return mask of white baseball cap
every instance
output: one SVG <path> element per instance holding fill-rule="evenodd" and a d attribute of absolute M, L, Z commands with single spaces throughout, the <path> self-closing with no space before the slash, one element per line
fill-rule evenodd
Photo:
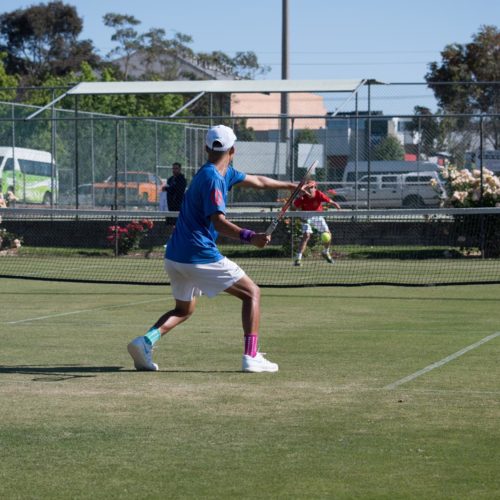
<path fill-rule="evenodd" d="M 232 129 L 224 125 L 217 125 L 212 127 L 207 131 L 206 140 L 206 144 L 208 148 L 214 151 L 224 152 L 229 150 L 234 144 L 237 138 Z M 214 146 L 214 141 L 220 143 L 220 145 Z"/>

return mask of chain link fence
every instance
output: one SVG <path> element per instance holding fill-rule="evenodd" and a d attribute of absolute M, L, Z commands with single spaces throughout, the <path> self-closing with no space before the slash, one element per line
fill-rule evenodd
<path fill-rule="evenodd" d="M 325 107 L 334 111 L 321 115 L 291 115 L 278 118 L 287 120 L 287 138 L 276 127 L 276 116 L 259 116 L 259 128 L 251 131 L 253 116 L 165 117 L 149 118 L 113 116 L 51 107 L 29 121 L 27 117 L 39 108 L 18 103 L 0 102 L 0 169 L 3 193 L 14 192 L 18 205 L 44 204 L 56 208 L 101 208 L 158 210 L 162 186 L 172 174 L 172 164 L 178 161 L 188 182 L 206 159 L 204 141 L 206 129 L 212 124 L 221 122 L 235 127 L 239 136 L 234 166 L 248 173 L 298 181 L 311 161 L 318 160 L 315 177 L 323 191 L 329 193 L 347 208 L 437 208 L 442 200 L 439 192 L 430 188 L 430 181 L 439 171 L 438 167 L 450 163 L 460 168 L 487 168 L 500 174 L 500 82 L 476 86 L 471 98 L 479 105 L 483 96 L 489 96 L 489 113 L 458 112 L 454 114 L 432 113 L 437 107 L 435 93 L 426 85 L 414 84 L 365 85 L 355 94 L 324 94 Z M 235 189 L 230 196 L 231 205 L 261 209 L 276 206 L 282 193 Z M 307 119 L 319 125 L 309 129 Z"/>

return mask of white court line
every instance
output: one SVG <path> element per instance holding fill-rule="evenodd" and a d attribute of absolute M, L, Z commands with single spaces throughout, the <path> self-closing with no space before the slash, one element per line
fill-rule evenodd
<path fill-rule="evenodd" d="M 485 343 L 495 338 L 496 337 L 500 336 L 500 332 L 497 332 L 484 338 L 479 341 L 460 350 L 446 357 L 441 360 L 430 365 L 414 373 L 392 383 L 383 388 L 390 390 L 415 379 L 420 376 L 451 361 L 461 356 L 471 350 L 476 348 Z"/>
<path fill-rule="evenodd" d="M 71 311 L 67 312 L 32 318 L 29 318 L 21 320 L 6 322 L 6 324 L 16 324 L 35 321 L 57 317 L 78 314 L 95 311 L 117 308 L 142 304 L 164 300 L 166 300 L 164 296 L 163 298 L 144 301 L 134 302 L 129 303 L 106 306 L 95 308 L 80 310 Z"/>

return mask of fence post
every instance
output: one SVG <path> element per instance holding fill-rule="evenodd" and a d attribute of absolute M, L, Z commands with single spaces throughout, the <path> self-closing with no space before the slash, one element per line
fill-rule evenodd
<path fill-rule="evenodd" d="M 78 109 L 78 99 L 79 97 L 76 93 L 75 98 L 75 110 L 74 114 L 75 118 L 75 125 L 74 129 L 75 137 L 75 171 L 75 208 L 79 210 L 79 194 L 78 190 L 79 182 L 79 138 Z"/>
<path fill-rule="evenodd" d="M 16 145 L 15 114 L 15 107 L 13 102 L 11 106 L 12 128 L 12 159 L 13 163 L 12 178 L 12 184 L 13 192 L 16 193 L 16 181 L 15 170 L 14 166 L 16 161 Z M 11 186 L 5 186 L 5 189 L 7 189 Z"/>
<path fill-rule="evenodd" d="M 480 139 L 479 152 L 480 174 L 480 204 L 482 207 L 483 201 L 483 196 L 484 192 L 483 179 L 484 164 L 483 157 L 483 152 L 484 142 L 483 144 L 484 137 L 483 118 L 483 114 L 480 117 Z"/>
<path fill-rule="evenodd" d="M 118 209 L 118 170 L 119 152 L 118 148 L 119 134 L 119 121 L 115 119 L 115 147 L 114 182 L 114 192 L 113 209 L 116 210 Z"/>
<path fill-rule="evenodd" d="M 56 131 L 57 121 L 55 120 L 56 116 L 55 104 L 53 102 L 51 109 L 51 118 L 52 116 L 51 125 L 51 185 L 51 200 L 50 202 L 51 208 L 54 208 L 54 202 L 55 194 L 59 192 L 59 183 L 55 181 L 57 180 L 56 165 Z M 52 89 L 52 101 L 56 100 L 55 99 L 55 89 Z"/>
<path fill-rule="evenodd" d="M 372 82 L 368 81 L 368 116 L 367 133 L 368 139 L 367 162 L 367 176 L 368 174 L 367 182 L 367 209 L 370 210 L 370 199 L 371 181 L 370 183 L 371 177 L 371 158 L 372 154 L 371 147 L 371 90 L 371 83 Z"/>

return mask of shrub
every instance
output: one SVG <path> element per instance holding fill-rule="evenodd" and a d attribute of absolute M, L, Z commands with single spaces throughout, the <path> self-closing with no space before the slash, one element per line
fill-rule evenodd
<path fill-rule="evenodd" d="M 445 201 L 445 206 L 460 207 L 491 207 L 500 206 L 500 179 L 487 169 L 483 169 L 482 196 L 481 195 L 481 171 L 477 169 L 471 171 L 466 169 L 458 170 L 452 166 L 440 167 L 447 197 Z"/>
<path fill-rule="evenodd" d="M 142 240 L 153 227 L 153 222 L 147 218 L 140 221 L 133 220 L 124 227 L 117 225 L 108 226 L 108 235 L 106 239 L 110 245 L 114 248 L 117 255 L 127 255 L 131 250 L 138 249 Z"/>

